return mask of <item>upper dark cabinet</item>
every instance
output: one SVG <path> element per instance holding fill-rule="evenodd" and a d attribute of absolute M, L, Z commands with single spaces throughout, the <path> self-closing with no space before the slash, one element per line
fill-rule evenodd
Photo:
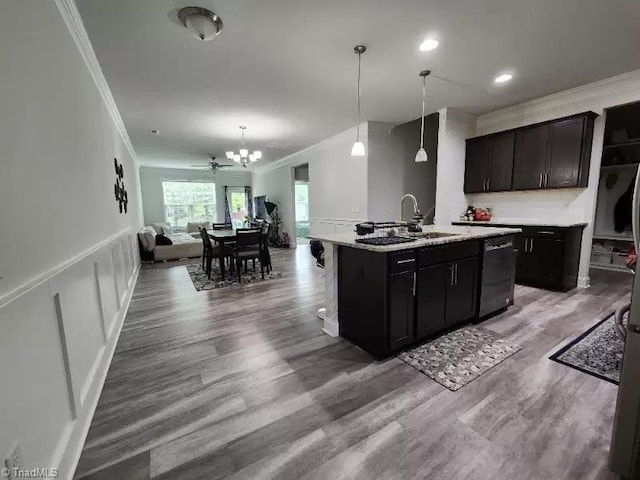
<path fill-rule="evenodd" d="M 593 112 L 586 112 L 577 115 L 538 124 L 467 140 L 465 170 L 465 193 L 490 192 L 510 190 L 529 190 L 534 189 L 587 187 L 594 119 L 598 116 Z"/>
<path fill-rule="evenodd" d="M 514 150 L 515 132 L 507 132 L 468 140 L 466 146 L 466 154 L 464 188 L 465 193 L 492 192 L 510 190 L 512 185 L 513 154 Z"/>
<path fill-rule="evenodd" d="M 518 190 L 543 188 L 544 178 L 547 167 L 547 154 L 549 134 L 549 125 L 543 125 L 522 130 L 516 133 L 516 141 L 514 165 L 514 170 L 513 189 Z"/>

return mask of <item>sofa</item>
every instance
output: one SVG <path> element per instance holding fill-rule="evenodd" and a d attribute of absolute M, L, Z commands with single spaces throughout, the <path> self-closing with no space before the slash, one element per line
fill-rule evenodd
<path fill-rule="evenodd" d="M 154 226 L 147 226 L 138 232 L 138 240 L 142 259 L 148 261 L 162 261 L 189 258 L 201 257 L 203 253 L 203 247 L 201 238 L 195 238 L 188 233 L 169 233 L 165 226 L 158 224 L 154 224 Z"/>

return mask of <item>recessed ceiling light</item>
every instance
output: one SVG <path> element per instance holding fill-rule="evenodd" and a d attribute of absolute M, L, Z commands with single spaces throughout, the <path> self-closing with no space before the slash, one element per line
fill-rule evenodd
<path fill-rule="evenodd" d="M 419 46 L 419 50 L 423 52 L 429 51 L 433 50 L 438 47 L 439 43 L 436 39 L 428 38 L 423 41 Z"/>
<path fill-rule="evenodd" d="M 497 83 L 504 83 L 509 81 L 512 79 L 513 75 L 509 73 L 504 73 L 495 77 L 494 82 Z"/>

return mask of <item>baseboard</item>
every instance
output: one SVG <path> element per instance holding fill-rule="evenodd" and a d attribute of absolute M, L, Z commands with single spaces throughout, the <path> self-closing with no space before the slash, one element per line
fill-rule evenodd
<path fill-rule="evenodd" d="M 590 277 L 588 276 L 580 276 L 582 277 L 578 277 L 577 287 L 580 288 L 589 288 L 590 286 Z"/>
<path fill-rule="evenodd" d="M 58 448 L 59 454 L 57 455 L 58 461 L 52 464 L 58 464 L 60 479 L 72 480 L 80 458 L 88 433 L 113 357 L 137 281 L 141 265 L 138 264 L 131 278 L 130 287 L 127 291 L 116 321 L 103 351 L 102 356 L 85 400 L 86 407 L 79 418 L 75 421 L 70 432 L 62 440 Z"/>

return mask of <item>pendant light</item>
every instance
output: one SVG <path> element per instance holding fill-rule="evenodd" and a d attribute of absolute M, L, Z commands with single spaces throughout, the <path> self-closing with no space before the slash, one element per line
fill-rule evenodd
<path fill-rule="evenodd" d="M 428 157 L 426 152 L 424 148 L 424 138 L 425 108 L 426 86 L 426 78 L 431 72 L 428 70 L 424 70 L 419 73 L 419 75 L 423 80 L 422 108 L 421 127 L 420 148 L 416 154 L 415 158 L 415 162 L 419 163 L 428 161 Z"/>
<path fill-rule="evenodd" d="M 365 148 L 363 143 L 360 139 L 361 106 L 361 94 L 360 90 L 361 68 L 361 55 L 366 51 L 366 47 L 360 45 L 355 47 L 354 46 L 354 51 L 358 56 L 358 66 L 357 89 L 357 106 L 358 112 L 357 135 L 356 142 L 352 145 L 351 156 L 365 156 Z"/>

